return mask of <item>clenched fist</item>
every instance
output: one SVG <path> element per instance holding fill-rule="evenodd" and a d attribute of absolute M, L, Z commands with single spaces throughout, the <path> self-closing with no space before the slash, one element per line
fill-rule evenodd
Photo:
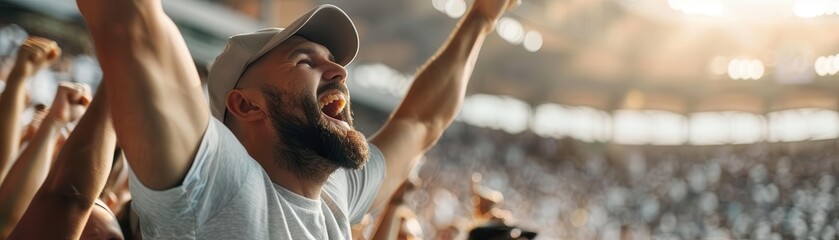
<path fill-rule="evenodd" d="M 56 59 L 61 55 L 61 51 L 56 42 L 48 39 L 37 37 L 29 37 L 19 49 L 15 65 L 11 72 L 16 72 L 22 76 L 30 76 L 48 64 Z"/>
<path fill-rule="evenodd" d="M 46 118 L 51 118 L 66 123 L 72 122 L 78 120 L 84 113 L 90 103 L 91 95 L 88 85 L 81 83 L 64 82 L 60 83 L 53 103 Z"/>

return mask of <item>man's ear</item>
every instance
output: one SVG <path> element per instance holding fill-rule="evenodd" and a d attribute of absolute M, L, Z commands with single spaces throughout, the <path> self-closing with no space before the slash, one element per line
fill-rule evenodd
<path fill-rule="evenodd" d="M 244 122 L 255 121 L 263 119 L 265 116 L 261 106 L 256 102 L 254 98 L 245 91 L 241 89 L 233 89 L 227 94 L 226 103 L 227 109 L 237 120 Z"/>

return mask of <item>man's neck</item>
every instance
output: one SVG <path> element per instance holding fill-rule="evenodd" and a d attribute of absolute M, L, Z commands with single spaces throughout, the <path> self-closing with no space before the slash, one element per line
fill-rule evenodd
<path fill-rule="evenodd" d="M 300 156 L 286 155 L 288 156 L 277 156 L 276 152 L 271 149 L 264 149 L 264 151 L 254 152 L 248 151 L 251 155 L 262 167 L 268 175 L 271 181 L 294 193 L 310 199 L 319 199 L 322 188 L 328 178 L 337 168 L 330 166 L 325 166 L 321 163 L 316 162 L 320 159 L 303 160 L 299 160 Z"/>
<path fill-rule="evenodd" d="M 249 155 L 257 161 L 268 175 L 272 182 L 286 189 L 304 197 L 311 199 L 319 199 L 321 191 L 328 178 L 337 168 L 329 164 L 325 164 L 324 159 L 310 159 L 300 160 L 308 157 L 293 153 L 285 154 L 277 151 L 278 148 L 273 141 L 265 141 L 275 137 L 268 135 L 264 135 L 265 132 L 252 132 L 246 135 L 238 135 L 237 137 L 247 150 Z M 307 156 L 313 158 L 319 156 Z"/>
<path fill-rule="evenodd" d="M 275 163 L 264 164 L 260 161 L 259 161 L 267 173 L 272 182 L 286 189 L 309 199 L 320 199 L 320 194 L 325 183 L 326 179 L 319 181 L 299 177 L 292 171 L 280 167 Z M 271 161 L 277 161 L 272 159 Z"/>

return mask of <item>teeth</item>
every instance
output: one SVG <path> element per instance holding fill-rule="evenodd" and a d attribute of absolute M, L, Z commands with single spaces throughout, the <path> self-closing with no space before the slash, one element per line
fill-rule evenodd
<path fill-rule="evenodd" d="M 328 95 L 326 96 L 325 96 L 319 100 L 319 108 L 323 108 L 326 105 L 330 103 L 335 100 L 336 95 Z"/>
<path fill-rule="evenodd" d="M 333 94 L 325 96 L 319 100 L 319 108 L 321 109 L 328 104 L 332 103 L 332 102 L 340 100 L 340 106 L 338 106 L 338 112 L 344 111 L 343 110 L 344 106 L 345 108 L 346 102 L 344 96 L 341 94 Z"/>
<path fill-rule="evenodd" d="M 340 100 L 340 105 L 338 107 L 338 111 L 336 112 L 341 113 L 346 105 L 346 101 L 342 98 L 340 98 L 341 102 Z"/>

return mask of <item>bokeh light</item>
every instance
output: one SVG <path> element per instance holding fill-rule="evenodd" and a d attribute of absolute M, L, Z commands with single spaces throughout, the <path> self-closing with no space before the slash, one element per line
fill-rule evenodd
<path fill-rule="evenodd" d="M 521 24 L 516 20 L 512 18 L 506 17 L 502 17 L 498 22 L 496 31 L 503 39 L 513 44 L 517 44 L 521 43 L 524 38 L 525 33 L 523 28 Z"/>
<path fill-rule="evenodd" d="M 445 6 L 445 12 L 449 17 L 454 18 L 458 18 L 462 16 L 465 12 L 467 8 L 466 2 L 463 0 L 448 0 Z"/>
<path fill-rule="evenodd" d="M 525 35 L 524 39 L 523 44 L 525 48 L 526 49 L 531 52 L 535 52 L 541 49 L 543 43 L 543 39 L 541 34 L 537 31 L 528 31 Z"/>
<path fill-rule="evenodd" d="M 736 80 L 757 80 L 763 77 L 765 70 L 764 64 L 759 60 L 752 59 L 734 58 L 728 64 L 727 69 L 728 75 L 731 79 Z"/>

